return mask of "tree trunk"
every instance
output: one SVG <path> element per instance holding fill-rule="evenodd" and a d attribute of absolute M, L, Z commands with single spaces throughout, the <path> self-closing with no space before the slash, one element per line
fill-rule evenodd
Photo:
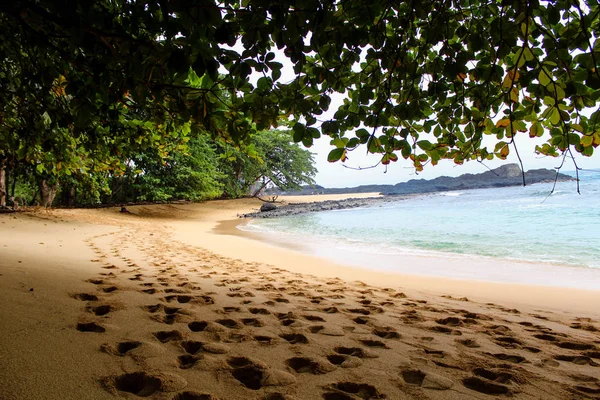
<path fill-rule="evenodd" d="M 74 206 L 75 202 L 76 194 L 76 190 L 75 185 L 70 184 L 65 187 L 63 186 L 61 193 L 62 195 L 60 200 L 60 204 L 65 206 L 70 207 Z"/>
<path fill-rule="evenodd" d="M 11 187 L 9 195 L 9 197 L 15 197 L 15 193 L 17 180 L 17 174 L 13 168 L 12 173 L 13 171 L 11 182 Z"/>
<path fill-rule="evenodd" d="M 0 161 L 0 208 L 5 207 L 6 207 L 7 188 L 6 185 L 6 164 L 5 160 L 1 160 L 3 161 Z"/>
<path fill-rule="evenodd" d="M 68 199 L 68 204 L 66 204 L 70 207 L 72 207 L 75 205 L 76 195 L 76 189 L 74 185 L 70 187 Z"/>
<path fill-rule="evenodd" d="M 59 183 L 55 183 L 51 185 L 45 180 L 40 181 L 40 187 L 41 205 L 46 208 L 51 207 L 59 187 Z"/>

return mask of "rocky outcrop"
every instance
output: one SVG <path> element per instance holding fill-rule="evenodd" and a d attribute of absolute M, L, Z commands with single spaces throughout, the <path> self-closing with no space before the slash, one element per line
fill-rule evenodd
<path fill-rule="evenodd" d="M 271 203 L 265 203 L 260 207 L 260 211 L 263 212 L 269 212 L 277 209 L 277 207 L 275 204 Z"/>
<path fill-rule="evenodd" d="M 310 212 L 335 210 L 351 208 L 372 206 L 382 203 L 393 201 L 398 201 L 400 197 L 408 197 L 412 195 L 448 191 L 476 189 L 490 188 L 523 185 L 523 175 L 518 164 L 508 164 L 480 174 L 465 174 L 458 177 L 440 177 L 430 180 L 412 180 L 394 185 L 365 185 L 353 188 L 335 189 L 317 188 L 306 188 L 301 191 L 287 194 L 334 194 L 379 192 L 386 196 L 374 198 L 354 198 L 336 201 L 327 201 L 307 203 L 289 204 L 266 212 L 262 209 L 269 203 L 265 203 L 259 212 L 246 214 L 239 216 L 245 218 L 267 218 L 300 214 Z M 538 169 L 525 172 L 525 183 L 530 184 L 545 182 L 574 180 L 570 176 L 546 169 Z"/>
<path fill-rule="evenodd" d="M 307 203 L 291 203 L 278 207 L 274 210 L 266 212 L 261 211 L 257 212 L 240 215 L 240 218 L 268 218 L 294 215 L 311 212 L 336 210 L 372 206 L 377 204 L 399 200 L 399 196 L 390 196 L 386 197 L 364 198 L 356 198 L 341 200 L 332 200 Z"/>

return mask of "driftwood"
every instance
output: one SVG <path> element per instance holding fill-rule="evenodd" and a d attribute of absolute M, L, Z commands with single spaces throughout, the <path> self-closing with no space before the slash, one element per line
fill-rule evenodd
<path fill-rule="evenodd" d="M 268 203 L 283 203 L 283 201 L 277 201 L 279 195 L 274 195 L 267 199 L 264 199 L 262 198 L 258 195 L 254 196 L 254 197 L 263 202 Z"/>

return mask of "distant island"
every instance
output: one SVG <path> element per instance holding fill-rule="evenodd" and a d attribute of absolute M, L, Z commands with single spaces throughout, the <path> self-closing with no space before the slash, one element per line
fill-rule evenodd
<path fill-rule="evenodd" d="M 272 194 L 291 195 L 332 194 L 363 193 L 380 193 L 384 195 L 400 195 L 474 189 L 514 186 L 523 185 L 522 172 L 518 164 L 512 163 L 478 174 L 464 174 L 457 177 L 450 177 L 444 176 L 429 180 L 421 179 L 415 179 L 393 185 L 364 185 L 347 188 L 325 188 L 321 186 L 304 187 L 297 191 L 271 191 Z M 548 169 L 533 169 L 525 172 L 525 181 L 527 185 L 546 182 L 575 180 L 571 176 L 564 174 Z"/>
<path fill-rule="evenodd" d="M 267 218 L 313 212 L 362 207 L 398 200 L 398 196 L 407 196 L 421 194 L 451 191 L 519 186 L 523 184 L 523 174 L 518 164 L 509 164 L 478 174 L 464 174 L 458 177 L 448 177 L 444 176 L 429 180 L 419 179 L 393 185 L 365 185 L 349 188 L 326 188 L 318 186 L 305 187 L 297 191 L 269 191 L 268 195 L 303 195 L 326 194 L 379 193 L 384 197 L 364 198 L 353 198 L 342 200 L 332 200 L 308 203 L 290 204 L 279 206 L 272 203 L 265 203 L 259 212 L 239 215 L 243 218 Z M 548 169 L 536 169 L 525 172 L 525 181 L 527 185 L 537 183 L 575 180 L 571 176 Z"/>

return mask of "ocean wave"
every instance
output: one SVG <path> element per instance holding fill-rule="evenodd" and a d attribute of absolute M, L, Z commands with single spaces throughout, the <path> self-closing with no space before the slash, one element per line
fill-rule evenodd
<path fill-rule="evenodd" d="M 441 195 L 449 197 L 456 197 L 460 196 L 464 194 L 463 192 L 445 192 L 441 193 Z"/>

